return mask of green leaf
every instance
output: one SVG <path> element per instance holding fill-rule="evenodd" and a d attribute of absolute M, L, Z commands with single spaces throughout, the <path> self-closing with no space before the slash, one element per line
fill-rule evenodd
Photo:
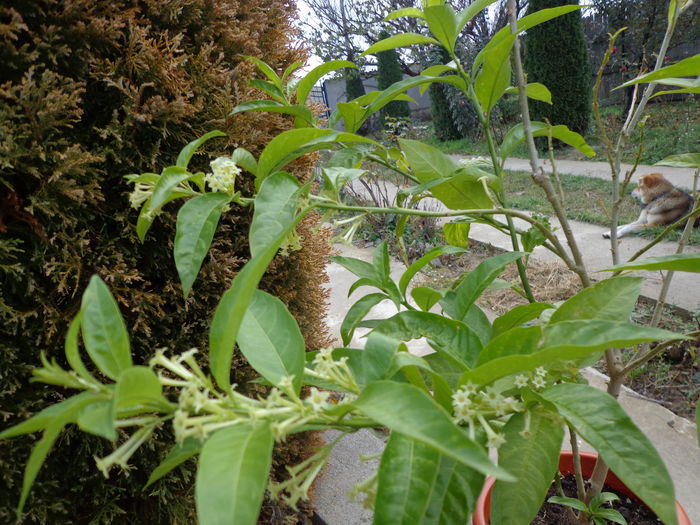
<path fill-rule="evenodd" d="M 326 169 L 331 167 L 354 168 L 360 168 L 364 159 L 371 152 L 371 146 L 364 144 L 360 144 L 346 147 L 334 152 L 331 158 L 326 165 Z"/>
<path fill-rule="evenodd" d="M 154 187 L 152 195 L 148 202 L 145 206 L 150 214 L 154 214 L 166 203 L 168 198 L 178 185 L 192 176 L 185 168 L 177 166 L 171 166 L 164 169 L 158 181 Z"/>
<path fill-rule="evenodd" d="M 422 19 L 424 18 L 423 13 L 420 9 L 416 8 L 409 7 L 396 10 L 389 13 L 384 19 L 384 21 L 388 21 L 402 17 L 409 17 Z"/>
<path fill-rule="evenodd" d="M 393 35 L 374 44 L 362 53 L 359 57 L 363 57 L 369 54 L 373 54 L 392 49 L 418 44 L 438 44 L 439 42 L 433 38 L 423 35 L 409 32 Z"/>
<path fill-rule="evenodd" d="M 430 262 L 441 255 L 449 255 L 463 253 L 467 250 L 460 247 L 446 245 L 438 247 L 432 249 L 408 267 L 399 280 L 399 289 L 402 295 L 405 295 L 409 284 L 415 275 Z"/>
<path fill-rule="evenodd" d="M 144 488 L 144 490 L 152 484 L 170 472 L 185 461 L 198 454 L 201 448 L 201 441 L 196 438 L 190 437 L 185 439 L 182 443 L 174 446 L 166 457 L 152 472 Z"/>
<path fill-rule="evenodd" d="M 510 83 L 511 77 L 511 72 L 510 53 L 515 40 L 515 35 L 504 39 L 499 43 L 483 51 L 483 66 L 476 76 L 474 85 L 474 89 L 477 99 L 484 111 L 488 114 L 505 92 Z"/>
<path fill-rule="evenodd" d="M 424 16 L 431 33 L 435 36 L 445 49 L 449 51 L 454 51 L 456 39 L 458 35 L 457 22 L 456 15 L 451 5 L 443 4 L 424 8 Z"/>
<path fill-rule="evenodd" d="M 255 200 L 253 220 L 250 227 L 249 240 L 251 255 L 255 257 L 264 252 L 273 240 L 279 236 L 281 232 L 285 231 L 293 220 L 299 198 L 300 187 L 298 181 L 292 176 L 283 172 L 279 172 L 267 178 L 264 183 L 266 187 L 264 192 L 260 190 Z"/>
<path fill-rule="evenodd" d="M 298 85 L 296 90 L 297 100 L 298 104 L 306 104 L 308 96 L 319 79 L 328 73 L 344 68 L 357 68 L 357 66 L 352 62 L 345 60 L 332 60 L 314 68 L 302 78 Z"/>
<path fill-rule="evenodd" d="M 490 462 L 484 447 L 469 439 L 467 435 L 453 423 L 449 414 L 427 394 L 415 386 L 391 381 L 376 381 L 368 385 L 353 404 L 356 408 L 382 425 L 413 439 L 426 443 L 444 455 L 453 458 L 467 466 L 485 475 L 491 475 L 500 479 L 513 480 L 511 474 Z"/>
<path fill-rule="evenodd" d="M 453 320 L 434 313 L 413 311 L 403 311 L 379 323 L 372 333 L 377 332 L 402 341 L 406 341 L 423 337 L 428 338 L 430 345 L 439 352 L 443 352 L 466 368 L 470 368 L 474 365 L 481 350 L 481 341 L 474 331 L 462 322 Z"/>
<path fill-rule="evenodd" d="M 364 296 L 352 305 L 346 314 L 341 325 L 340 330 L 341 337 L 344 345 L 348 345 L 352 338 L 355 330 L 358 324 L 374 306 L 383 300 L 388 298 L 385 294 L 379 293 L 375 293 Z"/>
<path fill-rule="evenodd" d="M 259 157 L 256 185 L 272 173 L 281 169 L 290 162 L 307 153 L 321 149 L 335 143 L 345 143 L 360 142 L 378 144 L 373 140 L 350 133 L 339 132 L 327 129 L 307 128 L 299 128 L 282 132 L 270 141 Z"/>
<path fill-rule="evenodd" d="M 443 294 L 439 291 L 429 288 L 430 287 L 419 286 L 412 289 L 411 296 L 419 308 L 424 311 L 428 311 L 443 298 Z"/>
<path fill-rule="evenodd" d="M 456 172 L 458 168 L 452 159 L 438 149 L 418 141 L 406 139 L 398 139 L 412 172 L 420 182 L 425 183 L 437 179 L 448 177 Z M 431 194 L 451 209 L 463 209 L 472 208 L 478 209 L 489 208 L 493 206 L 481 183 L 468 176 L 463 177 L 455 177 L 444 183 L 431 188 Z"/>
<path fill-rule="evenodd" d="M 84 343 L 89 356 L 101 372 L 112 379 L 116 379 L 121 371 L 132 366 L 129 341 L 125 325 L 117 305 L 107 286 L 97 275 L 93 275 L 87 288 L 83 294 L 80 313 L 82 318 L 81 325 Z"/>
<path fill-rule="evenodd" d="M 324 180 L 324 194 L 326 194 L 330 197 L 339 200 L 339 192 L 347 183 L 360 177 L 368 171 L 360 169 L 341 167 L 327 167 L 322 169 L 322 172 Z"/>
<path fill-rule="evenodd" d="M 267 246 L 259 253 L 248 261 L 234 279 L 230 288 L 225 292 L 216 308 L 209 332 L 210 353 L 209 358 L 211 371 L 220 387 L 226 390 L 230 385 L 230 371 L 233 351 L 243 317 L 260 280 L 277 251 L 288 235 L 304 217 L 308 210 L 304 210 L 289 221 L 274 239 L 270 239 Z M 286 178 L 285 174 L 277 174 L 264 181 L 256 198 L 265 201 L 272 199 L 287 200 L 289 196 L 277 193 L 280 188 L 287 187 L 287 191 L 293 191 L 291 187 L 279 182 L 278 178 Z M 289 201 L 289 207 L 296 207 L 296 203 Z"/>
<path fill-rule="evenodd" d="M 490 320 L 484 311 L 477 305 L 473 303 L 462 320 L 478 337 L 482 345 L 486 345 L 491 339 L 493 335 L 493 329 Z"/>
<path fill-rule="evenodd" d="M 303 105 L 296 105 L 284 104 L 276 101 L 268 100 L 255 100 L 236 106 L 229 114 L 229 116 L 239 113 L 249 111 L 261 111 L 288 114 L 296 116 L 304 122 L 306 126 L 312 125 L 314 121 L 314 117 L 310 109 Z"/>
<path fill-rule="evenodd" d="M 558 467 L 559 455 L 564 434 L 562 424 L 540 409 L 526 414 L 520 413 L 513 415 L 502 430 L 506 441 L 498 450 L 499 465 L 515 476 L 517 480 L 514 484 L 500 481 L 495 483 L 491 497 L 491 513 L 490 517 L 492 525 L 529 525 L 537 514 L 546 496 Z"/>
<path fill-rule="evenodd" d="M 606 393 L 587 385 L 564 383 L 549 388 L 542 392 L 541 396 L 555 405 L 559 411 L 580 436 L 594 447 L 605 462 L 622 482 L 636 495 L 650 507 L 665 524 L 677 524 L 673 483 L 659 455 L 649 440 L 632 421 L 615 399 Z"/>
<path fill-rule="evenodd" d="M 99 400 L 90 392 L 83 392 L 65 400 L 49 406 L 26 420 L 16 425 L 6 429 L 0 432 L 0 440 L 6 439 L 35 432 L 46 429 L 52 421 L 58 420 L 69 414 L 77 415 L 82 408 L 88 404 Z"/>
<path fill-rule="evenodd" d="M 469 240 L 470 223 L 466 222 L 450 222 L 443 225 L 443 230 L 446 242 L 450 244 L 464 249 L 468 248 Z"/>
<path fill-rule="evenodd" d="M 176 267 L 182 284 L 183 294 L 187 297 L 213 239 L 223 207 L 231 201 L 230 195 L 222 193 L 207 193 L 187 201 L 180 209 L 177 216 L 176 232 L 174 244 L 174 255 Z"/>
<path fill-rule="evenodd" d="M 282 82 L 281 80 L 273 68 L 259 58 L 252 56 L 243 55 L 243 59 L 244 58 L 251 61 L 256 64 L 259 69 L 272 83 L 275 86 L 280 90 L 283 88 Z"/>
<path fill-rule="evenodd" d="M 562 321 L 588 319 L 603 319 L 613 321 L 625 321 L 629 319 L 635 307 L 637 299 L 641 291 L 641 286 L 644 279 L 640 277 L 618 277 L 604 280 L 579 292 L 559 306 L 552 315 L 549 321 L 550 325 Z"/>
<path fill-rule="evenodd" d="M 518 34 L 552 19 L 583 8 L 585 6 L 575 5 L 566 5 L 562 6 L 540 10 L 521 18 L 517 20 L 517 32 Z M 498 45 L 505 40 L 512 37 L 511 28 L 507 25 L 496 33 L 482 51 L 477 56 L 473 65 L 473 71 L 476 71 L 484 60 L 483 53 Z"/>
<path fill-rule="evenodd" d="M 250 364 L 257 372 L 274 385 L 279 385 L 282 378 L 286 376 L 292 376 L 295 393 L 299 392 L 303 378 L 305 343 L 297 323 L 282 301 L 263 291 L 256 290 L 244 316 L 238 336 L 239 348 Z"/>
<path fill-rule="evenodd" d="M 172 411 L 170 404 L 162 394 L 162 386 L 155 372 L 150 368 L 143 366 L 134 366 L 121 372 L 118 379 L 114 393 L 114 405 L 117 412 L 121 411 L 141 413 L 145 411 L 161 410 Z"/>
<path fill-rule="evenodd" d="M 529 304 L 517 306 L 505 314 L 497 318 L 493 323 L 493 335 L 496 336 L 501 334 L 524 323 L 538 318 L 543 311 L 554 307 L 550 304 L 546 303 L 529 303 Z"/>
<path fill-rule="evenodd" d="M 50 409 L 46 409 L 38 415 L 45 415 L 41 419 L 44 430 L 42 437 L 33 448 L 25 468 L 23 479 L 22 490 L 17 511 L 18 516 L 21 514 L 32 485 L 47 455 L 66 424 L 76 422 L 79 412 L 86 406 L 98 400 L 93 394 L 82 393 L 49 408 L 53 409 L 50 418 L 46 417 Z M 24 424 L 20 424 L 0 434 L 0 439 L 18 434 L 16 430 Z M 37 424 L 36 416 L 25 423 Z"/>
<path fill-rule="evenodd" d="M 470 21 L 479 13 L 487 7 L 498 0 L 476 0 L 457 14 L 457 32 L 460 33 L 468 23 Z"/>
<path fill-rule="evenodd" d="M 140 241 L 143 242 L 147 233 L 157 214 L 157 212 L 149 212 L 151 199 L 148 199 L 141 208 L 137 221 L 136 228 L 137 235 Z M 194 194 L 191 192 L 180 191 L 176 189 L 168 196 L 165 199 L 162 203 L 161 207 L 170 202 L 176 199 L 186 197 L 190 197 Z"/>
<path fill-rule="evenodd" d="M 679 254 L 643 259 L 617 265 L 600 271 L 642 270 L 658 270 L 681 271 L 696 273 L 700 273 L 700 253 L 689 253 L 687 254 Z"/>
<path fill-rule="evenodd" d="M 628 525 L 628 523 L 621 513 L 613 509 L 607 509 L 604 508 L 596 510 L 594 518 L 598 518 L 601 519 L 601 525 L 606 525 L 606 522 L 604 520 L 622 525 Z"/>
<path fill-rule="evenodd" d="M 482 350 L 477 361 L 477 367 L 492 360 L 512 355 L 524 355 L 531 354 L 538 350 L 538 345 L 542 336 L 542 329 L 538 326 L 514 328 L 493 338 Z"/>
<path fill-rule="evenodd" d="M 483 475 L 444 455 L 424 443 L 395 432 L 391 436 L 383 453 L 378 472 L 377 494 L 373 524 L 378 525 L 428 525 L 467 523 L 472 512 L 484 481 Z"/>
<path fill-rule="evenodd" d="M 466 276 L 454 291 L 448 293 L 442 303 L 443 307 L 448 315 L 454 319 L 461 320 L 467 313 L 470 307 L 474 302 L 496 277 L 502 273 L 507 265 L 526 254 L 519 252 L 507 252 L 487 259 L 480 263 L 473 271 L 469 272 Z"/>
<path fill-rule="evenodd" d="M 696 77 L 700 74 L 700 53 L 696 55 L 686 58 L 673 65 L 667 66 L 655 71 L 642 75 L 622 84 L 614 89 L 618 89 L 640 83 L 649 83 L 661 81 L 672 78 L 677 77 L 691 76 Z"/>
<path fill-rule="evenodd" d="M 547 103 L 551 105 L 552 103 L 552 96 L 550 91 L 544 84 L 535 82 L 526 84 L 526 96 L 529 98 Z M 506 93 L 513 94 L 518 94 L 518 87 L 510 87 L 505 90 Z"/>
<path fill-rule="evenodd" d="M 358 277 L 377 282 L 381 282 L 381 277 L 377 272 L 375 267 L 370 263 L 361 259 L 341 256 L 331 257 L 331 261 L 340 265 Z"/>
<path fill-rule="evenodd" d="M 114 403 L 110 400 L 103 400 L 94 402 L 84 407 L 78 416 L 77 421 L 78 427 L 84 431 L 114 441 L 118 438 L 114 424 Z"/>
<path fill-rule="evenodd" d="M 223 137 L 228 136 L 224 132 L 217 130 L 209 132 L 195 140 L 190 142 L 183 148 L 179 154 L 176 162 L 176 166 L 186 170 L 193 155 L 200 146 L 210 139 L 216 137 Z"/>
<path fill-rule="evenodd" d="M 78 340 L 82 320 L 82 316 L 80 312 L 78 313 L 71 322 L 69 327 L 64 346 L 66 358 L 68 362 L 75 372 L 82 378 L 89 382 L 98 383 L 95 379 L 85 367 L 79 353 Z"/>
<path fill-rule="evenodd" d="M 575 148 L 584 155 L 591 157 L 596 155 L 595 151 L 589 146 L 581 135 L 571 130 L 565 125 L 551 126 L 551 136 Z M 501 154 L 502 160 L 505 160 L 513 151 L 517 146 L 525 141 L 525 137 L 523 124 L 519 123 L 514 126 L 506 133 L 501 146 Z M 536 137 L 547 137 L 549 134 L 549 127 L 546 123 L 534 121 L 531 124 L 532 134 Z"/>
<path fill-rule="evenodd" d="M 253 155 L 248 151 L 241 147 L 237 147 L 234 151 L 231 156 L 231 160 L 244 169 L 248 171 L 253 174 L 257 174 L 257 162 Z"/>
<path fill-rule="evenodd" d="M 611 321 L 599 319 L 591 319 L 589 320 L 581 320 L 561 321 L 547 326 L 544 331 L 544 339 L 543 346 L 565 349 L 575 347 L 593 347 L 603 350 L 609 348 L 620 348 L 645 342 L 664 340 L 688 339 L 684 336 L 665 330 L 641 326 L 629 322 Z"/>
<path fill-rule="evenodd" d="M 369 334 L 364 350 L 361 353 L 362 361 L 361 373 L 355 375 L 360 385 L 365 385 L 375 380 L 388 378 L 390 372 L 393 372 L 392 367 L 395 361 L 396 354 L 400 351 L 406 351 L 405 347 L 398 338 L 378 332 L 373 332 Z"/>
<path fill-rule="evenodd" d="M 548 502 L 562 505 L 570 507 L 580 511 L 588 512 L 588 508 L 584 503 L 579 500 L 575 498 L 565 497 L 553 496 L 547 499 Z"/>
<path fill-rule="evenodd" d="M 285 96 L 283 89 L 277 86 L 276 83 L 271 82 L 260 79 L 254 79 L 249 82 L 249 85 L 264 92 L 266 94 L 271 98 L 280 103 L 285 105 L 289 103 L 289 102 Z"/>
<path fill-rule="evenodd" d="M 558 362 L 575 361 L 595 355 L 609 348 L 620 348 L 644 342 L 671 339 L 683 339 L 684 337 L 668 331 L 637 326 L 631 323 L 599 320 L 584 320 L 580 321 L 563 321 L 547 327 L 544 333 L 543 349 L 528 355 L 511 355 L 493 359 L 463 374 L 460 380 L 460 385 L 469 381 L 478 385 L 487 385 L 500 378 L 513 374 L 531 371 L 540 366 L 547 366 Z"/>
<path fill-rule="evenodd" d="M 201 525 L 256 525 L 268 477 L 274 440 L 269 425 L 260 423 L 256 426 L 246 423 L 219 430 L 209 437 L 202 447 L 196 478 L 195 489 L 197 512 Z"/>
<path fill-rule="evenodd" d="M 657 165 L 690 168 L 700 168 L 700 153 L 685 153 L 681 154 L 668 156 L 654 164 Z"/>

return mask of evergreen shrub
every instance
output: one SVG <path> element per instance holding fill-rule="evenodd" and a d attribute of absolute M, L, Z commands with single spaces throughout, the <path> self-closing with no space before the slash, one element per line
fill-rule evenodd
<path fill-rule="evenodd" d="M 584 134 L 588 128 L 591 110 L 591 97 L 592 79 L 587 46 L 584 35 L 580 11 L 575 11 L 539 25 L 528 30 L 524 38 L 524 64 L 528 82 L 539 82 L 545 84 L 552 94 L 553 104 L 535 101 L 530 101 L 530 110 L 533 120 L 543 121 L 547 118 L 553 125 L 564 124 L 574 131 Z M 528 14 L 544 9 L 573 4 L 578 4 L 578 0 L 531 0 L 528 4 Z"/>
<path fill-rule="evenodd" d="M 136 211 L 129 209 L 129 189 L 122 176 L 172 164 L 183 145 L 211 129 L 225 130 L 227 137 L 210 141 L 205 149 L 209 154 L 226 155 L 239 145 L 257 154 L 270 139 L 292 124 L 287 116 L 252 113 L 226 119 L 233 106 L 255 97 L 249 82 L 258 72 L 245 55 L 260 57 L 280 70 L 304 56 L 290 44 L 295 3 L 279 0 L 187 0 L 112 0 L 25 0 L 0 6 L 0 58 L 3 73 L 0 83 L 0 388 L 0 414 L 5 428 L 26 418 L 57 399 L 50 389 L 29 382 L 31 368 L 39 364 L 40 351 L 61 362 L 67 324 L 79 309 L 81 296 L 92 273 L 109 283 L 127 323 L 135 355 L 148 359 L 159 346 L 178 353 L 191 347 L 206 348 L 206 332 L 214 306 L 248 256 L 247 235 L 250 216 L 227 213 L 188 300 L 183 300 L 172 255 L 175 219 L 172 209 L 160 215 L 142 245 L 135 236 Z M 167 430 L 162 428 L 162 437 L 133 459 L 138 468 L 130 476 L 116 475 L 104 482 L 92 459 L 111 452 L 104 440 L 68 430 L 59 439 L 61 454 L 50 454 L 34 486 L 22 523 L 120 523 L 151 524 L 194 523 L 192 492 L 193 464 L 187 464 L 143 492 L 147 475 L 166 454 Z M 276 261 L 261 286 L 282 298 L 298 318 L 310 349 L 329 344 L 323 321 L 326 296 L 322 285 L 327 244 L 311 219 L 301 227 L 304 248 Z M 0 442 L 0 523 L 13 523 L 25 464 L 35 438 L 27 436 Z M 279 451 L 275 477 L 284 476 L 282 464 L 300 461 L 308 445 L 300 437 Z M 234 380 L 242 384 L 251 373 L 240 357 L 235 363 Z M 294 164 L 301 177 L 310 172 L 310 158 Z M 250 195 L 253 183 L 244 176 L 239 187 Z M 205 156 L 192 159 L 206 172 Z M 269 503 L 266 513 L 279 512 Z"/>
<path fill-rule="evenodd" d="M 396 82 L 402 81 L 403 77 L 396 49 L 390 49 L 377 53 L 377 86 L 378 90 L 382 90 L 386 89 Z M 383 124 L 385 117 L 394 117 L 398 118 L 409 117 L 411 113 L 408 102 L 395 100 L 384 106 L 380 111 L 380 118 Z M 389 33 L 384 30 L 380 35 L 380 39 L 388 38 Z"/>

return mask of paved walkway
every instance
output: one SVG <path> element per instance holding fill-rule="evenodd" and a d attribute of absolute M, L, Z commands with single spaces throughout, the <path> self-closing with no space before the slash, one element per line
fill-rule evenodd
<path fill-rule="evenodd" d="M 593 161 L 558 160 L 554 162 L 559 173 L 587 176 L 611 180 L 610 168 L 607 162 Z M 694 170 L 689 168 L 675 168 L 663 166 L 647 165 L 638 165 L 631 179 L 635 182 L 643 175 L 650 173 L 660 172 L 675 185 L 691 190 Z M 506 160 L 505 169 L 515 171 L 531 171 L 528 159 L 510 158 Z M 547 158 L 541 161 L 546 172 L 551 173 L 551 164 Z M 621 164 L 621 170 L 622 176 L 633 167 L 629 164 Z"/>
<path fill-rule="evenodd" d="M 641 398 L 630 390 L 624 389 L 621 402 L 636 423 L 653 442 L 670 471 L 676 490 L 676 495 L 693 521 L 700 525 L 700 454 L 695 435 L 695 425 L 679 417 L 657 404 Z M 378 463 L 377 459 L 362 461 L 360 456 L 373 456 L 381 453 L 384 446 L 384 437 L 365 430 L 347 436 L 336 446 L 322 477 L 316 485 L 314 500 L 318 515 L 329 525 L 352 525 L 371 524 L 373 514 L 359 503 L 350 501 L 348 495 L 354 485 L 370 477 L 376 470 Z M 339 328 L 346 311 L 356 299 L 369 290 L 361 287 L 348 300 L 346 291 L 357 278 L 337 264 L 329 263 L 328 270 L 330 281 L 330 304 L 327 321 L 332 333 L 339 339 Z M 371 250 L 339 246 L 342 255 L 371 260 Z M 372 317 L 387 317 L 396 312 L 391 304 L 380 303 L 372 312 Z M 603 389 L 606 378 L 593 369 L 586 373 L 591 384 Z M 410 347 L 412 352 L 423 353 L 429 350 L 419 340 Z M 402 264 L 394 261 L 392 265 L 392 275 L 399 275 L 403 270 Z M 356 346 L 364 332 L 359 330 L 350 346 Z M 329 432 L 325 437 L 329 442 L 336 434 Z M 581 443 L 583 449 L 590 449 L 585 443 Z"/>

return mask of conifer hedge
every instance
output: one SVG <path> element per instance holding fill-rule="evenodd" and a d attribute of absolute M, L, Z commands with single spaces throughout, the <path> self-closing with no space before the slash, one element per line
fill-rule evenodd
<path fill-rule="evenodd" d="M 394 48 L 376 53 L 377 61 L 377 86 L 378 90 L 382 90 L 386 89 L 393 84 L 402 80 L 403 76 L 399 62 L 397 51 Z M 390 117 L 403 118 L 410 117 L 410 110 L 408 102 L 395 100 L 384 106 L 380 111 L 380 117 L 383 124 L 385 117 Z M 382 31 L 379 36 L 380 41 L 391 36 L 387 31 Z"/>
<path fill-rule="evenodd" d="M 136 211 L 130 209 L 124 174 L 159 170 L 173 162 L 182 146 L 208 130 L 223 129 L 229 137 L 207 142 L 209 154 L 226 155 L 239 145 L 257 154 L 273 135 L 291 126 L 287 117 L 250 112 L 227 121 L 226 115 L 236 104 L 255 97 L 248 84 L 257 69 L 241 55 L 258 56 L 281 70 L 303 56 L 290 45 L 295 4 L 285 0 L 110 0 L 26 0 L 0 4 L 0 302 L 0 417 L 4 429 L 44 407 L 51 391 L 28 381 L 42 351 L 61 362 L 67 325 L 79 308 L 81 295 L 92 273 L 101 275 L 116 298 L 128 325 L 134 353 L 145 363 L 159 346 L 178 353 L 192 347 L 206 348 L 206 333 L 215 304 L 249 254 L 246 237 L 250 215 L 233 209 L 221 223 L 210 254 L 188 300 L 183 299 L 172 256 L 176 204 L 158 217 L 143 245 L 135 238 Z M 150 524 L 194 523 L 192 488 L 194 465 L 189 463 L 143 492 L 148 473 L 166 454 L 167 429 L 132 459 L 136 469 L 104 480 L 92 458 L 108 454 L 113 446 L 101 438 L 89 439 L 69 430 L 60 437 L 60 452 L 50 454 L 32 490 L 23 523 L 113 523 Z M 324 325 L 325 293 L 321 287 L 328 245 L 312 219 L 302 225 L 303 249 L 276 260 L 261 286 L 284 300 L 299 320 L 310 349 L 329 344 Z M 35 436 L 0 442 L 0 523 L 13 523 L 24 469 Z M 284 464 L 300 460 L 309 446 L 302 436 L 279 450 L 275 464 L 281 477 Z M 251 372 L 242 358 L 235 359 L 235 381 L 243 385 Z M 307 176 L 310 159 L 295 164 L 301 179 Z M 209 155 L 199 155 L 192 160 L 207 172 Z M 264 506 L 267 515 L 280 514 L 274 502 Z M 241 181 L 244 194 L 251 181 Z"/>
<path fill-rule="evenodd" d="M 528 76 L 528 82 L 540 82 L 546 85 L 552 93 L 553 105 L 531 100 L 530 107 L 533 119 L 541 121 L 548 119 L 554 125 L 563 124 L 575 131 L 582 134 L 586 132 L 590 120 L 592 79 L 587 46 L 584 35 L 580 11 L 575 11 L 539 25 L 528 30 L 524 38 L 524 66 Z M 578 4 L 578 0 L 530 0 L 528 4 L 528 14 L 544 9 L 573 4 Z"/>

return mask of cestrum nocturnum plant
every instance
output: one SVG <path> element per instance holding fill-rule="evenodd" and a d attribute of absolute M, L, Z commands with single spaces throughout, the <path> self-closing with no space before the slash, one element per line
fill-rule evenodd
<path fill-rule="evenodd" d="M 390 14 L 418 18 L 432 31 L 431 36 L 406 33 L 378 42 L 365 53 L 418 44 L 442 45 L 451 59 L 386 89 L 342 104 L 323 128 L 306 104 L 313 85 L 325 74 L 354 64 L 346 61 L 330 61 L 293 80 L 298 63 L 280 75 L 262 61 L 252 58 L 266 79 L 255 84 L 271 98 L 238 105 L 232 113 L 267 110 L 292 115 L 296 127 L 273 138 L 257 158 L 242 148 L 211 162 L 211 174 L 189 172 L 191 156 L 202 144 L 224 133 L 210 132 L 184 147 L 175 164 L 155 173 L 128 175 L 135 188 L 129 202 L 140 211 L 135 229 L 142 240 L 164 205 L 179 205 L 173 254 L 185 297 L 190 293 L 221 217 L 234 207 L 253 207 L 248 241 L 251 255 L 215 308 L 208 329 L 208 348 L 169 356 L 167 350 L 157 350 L 147 366 L 133 363 L 127 328 L 108 286 L 96 275 L 91 279 L 65 341 L 65 368 L 45 358 L 34 374 L 39 381 L 80 392 L 1 432 L 0 440 L 38 431 L 43 433 L 29 460 L 19 504 L 20 514 L 40 464 L 66 424 L 114 442 L 114 452 L 96 462 L 106 476 L 114 465 L 125 469 L 134 453 L 161 425 L 172 425 L 176 441 L 147 483 L 151 485 L 187 459 L 198 456 L 196 491 L 198 519 L 204 525 L 255 524 L 265 491 L 294 505 L 305 497 L 336 443 L 329 443 L 299 465 L 290 466 L 288 481 L 268 483 L 274 443 L 300 431 L 334 429 L 342 436 L 368 427 L 391 430 L 376 476 L 363 485 L 377 524 L 454 522 L 467 523 L 487 475 L 497 478 L 491 501 L 491 524 L 530 524 L 554 478 L 565 427 L 592 444 L 608 467 L 667 524 L 676 524 L 673 484 L 656 450 L 613 397 L 586 384 L 578 370 L 617 349 L 653 341 L 675 341 L 691 337 L 629 322 L 643 278 L 618 274 L 630 268 L 672 269 L 700 272 L 700 255 L 675 256 L 617 266 L 615 276 L 593 284 L 581 273 L 583 290 L 557 305 L 536 301 L 525 273 L 529 251 L 540 245 L 556 254 L 574 271 L 581 270 L 545 221 L 505 207 L 503 160 L 530 134 L 557 138 L 592 156 L 594 152 L 581 136 L 563 127 L 534 122 L 516 125 L 497 143 L 488 115 L 510 89 L 512 52 L 520 32 L 581 7 L 568 5 L 533 13 L 496 33 L 467 69 L 455 55 L 458 34 L 490 0 L 478 0 L 459 13 L 440 1 Z M 281 301 L 257 288 L 268 266 L 282 248 L 295 243 L 295 227 L 311 212 L 350 214 L 343 224 L 354 234 L 360 217 L 370 213 L 395 214 L 400 227 L 410 215 L 448 219 L 449 244 L 434 248 L 406 268 L 398 280 L 391 275 L 388 243 L 378 245 L 371 261 L 336 256 L 333 260 L 358 277 L 350 291 L 371 289 L 351 305 L 340 327 L 341 346 L 308 353 L 297 322 Z M 390 148 L 356 133 L 370 116 L 412 87 L 446 82 L 458 88 L 476 109 L 489 147 L 489 167 L 482 160 L 460 163 L 423 142 L 400 138 Z M 415 276 L 436 257 L 463 253 L 471 222 L 482 222 L 509 234 L 514 251 L 492 256 L 441 289 L 412 285 Z M 341 197 L 343 186 L 366 175 L 365 164 L 388 166 L 402 182 L 398 204 L 384 208 L 346 204 Z M 491 320 L 476 302 L 510 263 L 518 266 L 521 283 L 514 287 L 529 301 Z M 329 150 L 321 188 L 301 183 L 284 168 L 304 153 Z M 259 375 L 259 396 L 247 396 L 230 379 L 234 351 L 240 352 Z M 243 169 L 255 179 L 255 195 L 242 198 L 234 186 Z M 372 308 L 384 300 L 394 304 L 397 313 L 385 319 L 370 319 Z M 422 357 L 409 353 L 405 342 L 423 338 L 431 351 Z M 551 102 L 546 86 L 526 85 L 521 94 Z M 426 195 L 445 205 L 435 212 L 412 206 Z M 359 348 L 350 346 L 357 327 L 370 329 Z M 516 229 L 513 218 L 528 222 L 529 231 Z M 593 499 L 601 489 L 594 482 L 587 493 Z M 489 458 L 489 448 L 499 448 L 498 462 Z"/>

